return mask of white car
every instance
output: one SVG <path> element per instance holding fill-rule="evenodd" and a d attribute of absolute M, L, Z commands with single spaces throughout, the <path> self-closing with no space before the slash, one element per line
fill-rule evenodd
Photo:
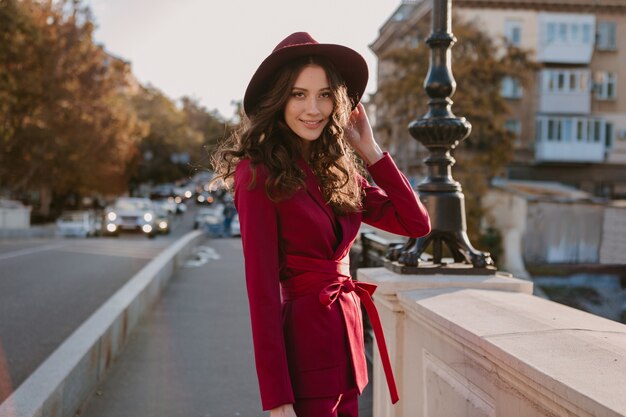
<path fill-rule="evenodd" d="M 57 230 L 57 234 L 64 236 L 70 236 L 83 237 L 96 236 L 101 233 L 102 224 L 102 220 L 100 215 L 93 211 L 84 210 L 86 211 L 69 211 L 63 212 L 56 222 Z"/>
<path fill-rule="evenodd" d="M 106 208 L 104 221 L 105 225 L 104 230 L 106 234 L 117 235 L 122 231 L 133 231 L 138 230 L 144 233 L 151 238 L 156 236 L 157 232 L 157 216 L 155 208 L 151 200 L 147 198 L 121 197 L 117 200 L 114 205 Z"/>

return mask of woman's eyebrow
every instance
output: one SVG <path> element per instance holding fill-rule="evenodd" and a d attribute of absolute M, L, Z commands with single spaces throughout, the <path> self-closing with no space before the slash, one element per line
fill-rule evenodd
<path fill-rule="evenodd" d="M 295 86 L 291 89 L 294 90 L 298 90 L 306 92 L 310 91 L 308 89 L 296 86 Z M 322 88 L 318 91 L 329 91 L 332 89 L 329 87 L 325 87 L 323 88 Z"/>

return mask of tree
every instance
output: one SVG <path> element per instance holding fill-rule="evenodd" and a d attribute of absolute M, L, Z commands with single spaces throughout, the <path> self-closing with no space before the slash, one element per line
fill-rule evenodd
<path fill-rule="evenodd" d="M 136 142 L 143 129 L 125 96 L 129 90 L 130 68 L 129 64 L 106 53 L 103 48 L 93 42 L 93 25 L 88 8 L 82 6 L 80 1 L 41 2 L 33 0 L 5 0 L 0 3 L 0 119 L 0 184 L 18 195 L 35 191 L 40 195 L 40 214 L 47 215 L 52 198 L 70 193 L 84 194 L 117 193 L 125 190 L 127 182 L 127 165 L 134 153 Z"/>
<path fill-rule="evenodd" d="M 181 98 L 182 106 L 182 110 L 190 127 L 195 130 L 201 133 L 203 138 L 203 148 L 201 153 L 192 156 L 192 160 L 197 165 L 198 169 L 205 169 L 210 165 L 208 157 L 213 151 L 221 139 L 228 135 L 233 128 L 232 124 L 222 118 L 216 110 L 209 111 L 199 103 L 196 99 L 188 97 Z"/>
<path fill-rule="evenodd" d="M 138 117 L 149 127 L 139 144 L 139 151 L 133 167 L 131 183 L 134 188 L 142 183 L 159 183 L 176 181 L 189 176 L 193 171 L 191 161 L 203 152 L 204 135 L 192 124 L 199 121 L 190 122 L 185 112 L 177 108 L 174 102 L 154 87 L 149 86 L 142 88 L 140 93 L 133 97 L 133 105 Z"/>
<path fill-rule="evenodd" d="M 454 178 L 461 182 L 465 196 L 468 222 L 468 233 L 472 242 L 479 244 L 479 225 L 483 214 L 479 202 L 486 189 L 491 178 L 502 173 L 513 154 L 513 135 L 505 129 L 505 122 L 510 113 L 510 108 L 499 92 L 504 77 L 513 77 L 526 85 L 536 66 L 529 58 L 529 52 L 507 45 L 499 47 L 496 42 L 472 23 L 455 18 L 454 34 L 459 40 L 452 49 L 453 74 L 459 85 L 453 98 L 454 102 L 452 109 L 456 115 L 466 117 L 472 125 L 472 133 L 455 151 L 457 161 L 453 170 Z M 383 143 L 389 143 L 396 137 L 402 137 L 398 130 L 406 131 L 409 122 L 426 113 L 428 100 L 423 86 L 429 64 L 430 48 L 422 41 L 418 47 L 397 47 L 380 57 L 381 65 L 388 70 L 379 82 L 379 89 L 375 96 L 375 103 L 379 109 L 377 119 L 377 132 Z M 425 39 L 430 30 L 424 19 L 416 28 L 420 39 Z"/>

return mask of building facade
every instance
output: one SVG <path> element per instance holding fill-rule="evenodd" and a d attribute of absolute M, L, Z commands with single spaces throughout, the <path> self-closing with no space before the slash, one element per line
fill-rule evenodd
<path fill-rule="evenodd" d="M 597 196 L 626 199 L 626 0 L 454 0 L 453 5 L 454 18 L 474 23 L 498 42 L 505 42 L 532 52 L 531 58 L 540 65 L 530 83 L 523 87 L 516 79 L 504 79 L 500 92 L 512 109 L 505 127 L 516 135 L 514 161 L 507 167 L 507 176 L 512 179 L 557 181 L 578 187 Z M 432 2 L 428 0 L 414 0 L 403 2 L 382 27 L 371 48 L 379 58 L 378 68 L 379 84 L 387 77 L 394 76 L 393 64 L 380 58 L 390 49 L 419 42 L 415 37 L 426 24 L 429 29 Z M 401 167 L 411 172 L 411 167 L 423 157 L 423 148 L 406 132 L 406 125 L 393 127 L 394 121 L 385 119 L 390 104 L 378 103 L 375 120 L 386 130 L 387 146 L 398 158 Z M 463 79 L 457 79 L 459 89 L 463 89 Z"/>

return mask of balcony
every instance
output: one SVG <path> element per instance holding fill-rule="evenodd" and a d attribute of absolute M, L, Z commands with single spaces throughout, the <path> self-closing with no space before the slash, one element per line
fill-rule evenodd
<path fill-rule="evenodd" d="M 539 13 L 539 20 L 540 33 L 537 48 L 537 58 L 539 62 L 550 63 L 583 64 L 588 64 L 591 60 L 594 47 L 595 27 L 595 15 L 556 13 Z"/>
<path fill-rule="evenodd" d="M 606 153 L 606 136 L 610 135 L 611 125 L 604 120 L 596 118 L 584 117 L 538 116 L 537 121 L 537 138 L 535 146 L 535 161 L 540 162 L 572 162 L 585 163 L 604 162 Z"/>
<path fill-rule="evenodd" d="M 591 111 L 591 71 L 587 69 L 578 69 L 574 70 L 566 69 L 543 69 L 540 73 L 539 113 L 548 113 L 552 112 L 556 109 L 563 114 L 589 114 Z"/>

